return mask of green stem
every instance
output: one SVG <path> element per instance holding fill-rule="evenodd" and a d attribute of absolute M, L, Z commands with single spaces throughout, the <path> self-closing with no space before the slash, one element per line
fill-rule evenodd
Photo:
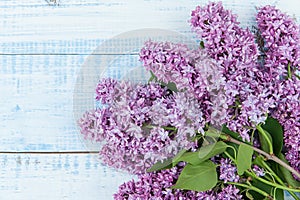
<path fill-rule="evenodd" d="M 281 185 L 285 185 L 283 181 L 282 181 L 280 177 L 277 176 L 277 175 L 270 167 L 267 163 L 264 163 L 266 162 L 262 160 L 262 163 L 265 169 L 266 168 L 273 176 Z M 299 200 L 299 199 L 296 194 L 292 191 L 287 191 L 295 198 L 293 199 Z"/>
<path fill-rule="evenodd" d="M 177 131 L 177 128 L 176 127 L 162 126 L 160 127 L 163 128 L 164 130 L 168 130 Z M 158 127 L 160 126 L 150 125 L 144 125 L 143 128 L 147 128 L 151 129 L 157 127 Z"/>
<path fill-rule="evenodd" d="M 166 130 L 171 130 L 176 131 L 178 129 L 175 127 L 170 127 L 166 126 L 162 126 L 160 127 Z"/>
<path fill-rule="evenodd" d="M 292 76 L 291 67 L 289 62 L 288 65 L 288 77 L 286 78 L 290 79 Z"/>
<path fill-rule="evenodd" d="M 264 160 L 262 160 L 263 167 L 269 171 L 280 184 L 284 184 L 284 183 L 277 175 L 269 166 L 270 165 L 266 164 Z"/>
<path fill-rule="evenodd" d="M 230 158 L 235 164 L 236 161 L 229 153 L 225 151 L 226 152 L 224 152 L 227 157 Z"/>
<path fill-rule="evenodd" d="M 290 187 L 283 186 L 276 183 L 273 183 L 266 180 L 257 176 L 256 174 L 252 172 L 252 173 L 248 171 L 245 171 L 245 173 L 246 173 L 253 178 L 254 178 L 264 183 L 277 188 L 284 190 L 296 192 L 300 192 L 300 189 L 288 188 Z"/>
<path fill-rule="evenodd" d="M 270 198 L 268 199 L 273 199 L 268 193 L 262 190 L 260 190 L 260 189 L 253 186 L 248 185 L 240 183 L 232 182 L 226 182 L 229 184 L 238 186 L 246 188 L 257 192 L 258 193 L 259 193 L 264 196 Z"/>
<path fill-rule="evenodd" d="M 260 149 L 257 148 L 253 146 L 240 141 L 233 138 L 228 135 L 217 130 L 214 130 L 206 133 L 209 133 L 207 134 L 213 137 L 218 137 L 225 141 L 231 142 L 239 145 L 244 144 L 252 148 L 253 150 L 262 155 L 268 160 L 271 160 L 277 163 L 285 168 L 299 178 L 300 178 L 300 173 L 298 172 L 286 163 L 277 157 L 273 154 L 269 154 Z"/>
<path fill-rule="evenodd" d="M 245 142 L 244 144 L 249 146 L 250 147 L 255 151 L 264 156 L 267 160 L 271 160 L 277 163 L 285 168 L 289 171 L 291 172 L 299 178 L 300 178 L 300 173 L 298 172 L 286 163 L 274 155 L 271 155 L 263 151 L 262 150 L 255 147 L 247 144 Z M 243 143 L 239 141 L 234 139 L 229 136 L 227 136 L 227 141 L 235 143 L 239 145 Z"/>
<path fill-rule="evenodd" d="M 272 155 L 274 154 L 273 151 L 272 141 L 270 139 L 267 135 L 263 128 L 262 129 L 261 125 L 259 125 L 256 127 L 259 132 L 262 136 L 263 137 L 264 137 L 269 146 L 269 154 Z"/>

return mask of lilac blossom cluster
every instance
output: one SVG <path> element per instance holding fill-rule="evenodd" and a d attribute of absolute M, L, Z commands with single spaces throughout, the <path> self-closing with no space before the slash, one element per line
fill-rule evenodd
<path fill-rule="evenodd" d="M 300 138 L 299 134 L 300 128 L 300 81 L 296 78 L 294 73 L 299 70 L 300 60 L 300 29 L 293 19 L 279 10 L 272 6 L 264 6 L 258 10 L 258 13 L 256 17 L 260 33 L 264 39 L 265 69 L 270 81 L 276 88 L 274 92 L 278 95 L 277 105 L 272 113 L 273 117 L 277 118 L 284 128 L 284 139 L 286 150 L 286 157 L 293 167 L 299 171 L 300 171 L 300 155 L 299 151 L 300 147 Z"/>
<path fill-rule="evenodd" d="M 228 107 L 226 103 L 227 98 L 224 92 L 225 86 L 225 80 L 221 72 L 217 62 L 210 58 L 206 51 L 202 49 L 193 50 L 188 48 L 186 45 L 167 42 L 159 42 L 147 41 L 140 52 L 140 58 L 147 70 L 151 71 L 161 81 L 166 82 L 164 83 L 172 82 L 176 84 L 178 90 L 187 93 L 193 94 L 198 101 L 200 106 L 204 112 L 204 117 L 206 121 L 210 121 L 212 124 L 217 125 L 223 124 L 226 120 L 226 111 Z"/>
<path fill-rule="evenodd" d="M 109 79 L 104 79 L 99 82 L 96 90 L 97 96 L 96 98 L 107 104 L 105 107 L 101 108 L 85 113 L 79 121 L 81 132 L 86 138 L 103 143 L 100 154 L 104 163 L 116 168 L 125 170 L 135 174 L 144 173 L 146 169 L 150 167 L 157 162 L 176 155 L 182 149 L 190 149 L 196 148 L 197 142 L 194 138 L 196 132 L 202 132 L 206 122 L 203 116 L 199 101 L 188 93 L 180 92 L 174 94 L 165 87 L 157 83 L 141 84 L 132 84 L 126 81 L 117 81 Z"/>
<path fill-rule="evenodd" d="M 283 126 L 284 132 L 284 144 L 286 148 L 286 159 L 290 162 L 291 166 L 295 168 L 296 170 L 300 171 L 300 130 L 300 80 L 296 78 L 285 80 L 283 84 L 278 89 L 281 95 L 280 101 L 278 106 L 276 110 L 272 113 L 274 117 L 278 119 Z"/>
<path fill-rule="evenodd" d="M 224 183 L 228 182 L 238 182 L 240 178 L 238 174 L 237 176 L 237 170 L 236 166 L 233 165 L 231 160 L 227 158 L 221 158 L 220 163 L 219 172 L 220 170 L 220 175 L 219 179 L 224 181 Z"/>
<path fill-rule="evenodd" d="M 291 17 L 283 13 L 278 9 L 273 6 L 264 6 L 258 10 L 256 18 L 258 26 L 260 33 L 264 40 L 264 46 L 263 53 L 265 53 L 265 69 L 270 77 L 274 80 L 280 81 L 284 77 L 288 76 L 288 66 L 289 64 L 292 72 L 299 69 L 300 63 L 300 31 L 299 27 Z"/>
<path fill-rule="evenodd" d="M 171 188 L 176 182 L 179 176 L 182 169 L 182 163 L 180 166 L 176 166 L 170 169 L 138 175 L 138 180 L 132 180 L 124 183 L 119 187 L 119 191 L 113 196 L 115 200 L 133 199 L 148 200 L 173 200 L 177 199 L 184 200 L 204 200 L 202 199 L 211 200 L 237 200 L 242 199 L 242 195 L 239 194 L 239 189 L 232 185 L 229 185 L 217 191 L 215 190 L 211 190 L 203 192 L 199 192 L 187 190 L 171 189 Z"/>
<path fill-rule="evenodd" d="M 219 62 L 221 68 L 222 74 L 225 78 L 226 83 L 225 88 L 225 93 L 227 97 L 227 104 L 229 105 L 227 111 L 227 126 L 232 130 L 240 133 L 243 139 L 249 141 L 249 136 L 247 127 L 254 127 L 266 120 L 266 114 L 275 106 L 276 98 L 273 93 L 272 89 L 272 85 L 265 81 L 264 75 L 261 71 L 261 67 L 258 61 L 259 51 L 255 36 L 247 29 L 243 29 L 239 27 L 239 23 L 236 16 L 230 11 L 223 8 L 222 2 L 214 3 L 214 2 L 202 7 L 198 6 L 192 13 L 190 22 L 193 30 L 196 32 L 198 37 L 204 40 L 204 46 L 210 56 Z"/>

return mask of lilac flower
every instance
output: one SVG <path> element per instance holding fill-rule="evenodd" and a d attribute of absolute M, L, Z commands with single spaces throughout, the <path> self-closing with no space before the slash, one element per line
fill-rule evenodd
<path fill-rule="evenodd" d="M 141 84 L 134 84 L 124 81 L 117 82 L 102 80 L 103 83 L 114 82 L 113 91 L 110 91 L 110 98 L 113 99 L 106 107 L 86 113 L 79 122 L 81 129 L 81 133 L 88 137 L 104 144 L 100 152 L 102 161 L 108 165 L 118 169 L 122 169 L 135 174 L 143 173 L 156 162 L 175 156 L 181 149 L 187 149 L 196 148 L 198 142 L 193 139 L 196 132 L 202 132 L 206 122 L 198 100 L 188 93 L 180 92 L 172 94 L 164 87 L 157 83 Z"/>
<path fill-rule="evenodd" d="M 139 176 L 137 181 L 133 180 L 123 184 L 119 188 L 118 193 L 114 194 L 114 200 L 135 199 L 171 199 L 175 197 L 173 191 L 169 189 L 176 181 L 178 177 L 178 172 L 179 172 L 177 167 L 171 169 L 158 172 L 149 173 L 140 175 Z"/>
<path fill-rule="evenodd" d="M 238 189 L 234 186 L 230 185 L 222 189 L 219 193 L 212 190 L 207 191 L 203 192 L 190 191 L 188 190 L 170 189 L 176 182 L 179 176 L 183 166 L 177 166 L 170 169 L 149 173 L 139 175 L 137 180 L 132 180 L 122 184 L 119 188 L 118 192 L 114 196 L 114 200 L 127 200 L 131 199 L 152 200 L 200 200 L 231 200 L 242 199 Z"/>
<path fill-rule="evenodd" d="M 278 80 L 287 75 L 288 71 L 288 66 L 290 63 L 292 72 L 299 68 L 300 62 L 300 30 L 294 19 L 287 15 L 283 13 L 278 9 L 273 6 L 264 6 L 258 10 L 256 18 L 258 25 L 258 27 L 264 40 L 266 57 L 265 60 L 265 70 L 267 70 L 270 75 Z"/>
<path fill-rule="evenodd" d="M 219 194 L 218 192 L 217 199 L 228 200 L 243 200 L 242 195 L 239 194 L 239 189 L 232 185 L 229 185 L 222 189 L 222 190 Z"/>
<path fill-rule="evenodd" d="M 238 182 L 240 178 L 237 174 L 237 168 L 232 164 L 230 159 L 226 158 L 227 159 L 221 158 L 220 162 L 220 166 L 219 168 L 220 174 L 219 178 L 220 180 L 224 180 L 224 184 L 225 183 L 229 181 L 230 182 Z"/>
<path fill-rule="evenodd" d="M 105 108 L 101 109 L 103 110 L 99 110 L 99 109 L 86 112 L 83 116 L 78 122 L 78 124 L 81 130 L 80 130 L 83 135 L 84 135 L 85 139 L 88 139 L 93 140 L 99 142 L 100 142 L 106 139 L 107 133 L 108 130 L 111 129 L 111 124 L 113 123 L 110 118 L 111 114 L 109 110 Z"/>
<path fill-rule="evenodd" d="M 253 127 L 265 121 L 266 117 L 266 113 L 270 111 L 275 105 L 275 99 L 271 89 L 264 89 L 273 86 L 269 82 L 265 82 L 265 74 L 261 71 L 261 67 L 258 62 L 258 45 L 256 44 L 255 37 L 249 30 L 240 28 L 236 17 L 231 11 L 224 9 L 221 2 L 216 3 L 210 3 L 206 6 L 201 7 L 199 6 L 192 12 L 190 21 L 192 28 L 200 39 L 204 41 L 205 49 L 212 58 L 218 61 L 222 75 L 225 77 L 225 98 L 222 100 L 226 100 L 223 113 L 226 111 L 226 120 L 227 125 L 230 129 L 239 133 L 243 139 L 249 141 L 249 136 L 247 127 Z M 251 101 L 256 97 L 255 102 Z"/>
<path fill-rule="evenodd" d="M 260 166 L 254 165 L 253 167 L 253 171 L 254 171 L 256 175 L 260 177 L 260 176 L 264 176 L 265 174 L 264 169 L 259 167 Z"/>
<path fill-rule="evenodd" d="M 204 44 L 205 48 L 209 53 L 211 57 L 219 61 L 223 66 L 223 70 L 227 76 L 232 76 L 234 72 L 236 74 L 243 69 L 248 69 L 256 66 L 250 66 L 257 61 L 258 49 L 253 36 L 248 29 L 244 30 L 240 28 L 235 15 L 233 15 L 231 11 L 224 9 L 222 2 L 215 3 L 213 2 L 207 5 L 202 7 L 198 6 L 192 13 L 190 22 L 193 30 L 197 33 L 197 35 L 200 39 L 204 39 Z M 238 71 L 235 69 L 240 69 Z"/>
<path fill-rule="evenodd" d="M 300 134 L 299 136 L 300 128 L 300 80 L 296 78 L 292 78 L 284 81 L 278 89 L 280 94 L 281 94 L 279 103 L 277 108 L 272 114 L 275 118 L 279 120 L 279 121 L 283 127 L 284 131 L 284 144 L 287 150 L 286 155 L 286 159 L 290 162 L 291 166 L 295 168 L 296 170 L 300 171 L 300 151 L 299 153 L 300 145 Z"/>
<path fill-rule="evenodd" d="M 112 102 L 113 100 L 113 96 L 114 88 L 117 83 L 116 80 L 109 78 L 104 78 L 97 84 L 96 91 L 96 100 L 100 101 L 102 104 L 106 104 Z"/>
<path fill-rule="evenodd" d="M 300 32 L 299 27 L 292 18 L 272 6 L 265 6 L 260 8 L 256 17 L 259 29 L 264 40 L 264 52 L 266 56 L 265 61 L 265 70 L 272 79 L 272 83 L 276 88 L 275 92 L 278 97 L 278 103 L 276 108 L 272 114 L 283 125 L 284 131 L 284 144 L 287 150 L 286 155 L 287 159 L 296 170 L 300 171 L 300 156 L 299 152 L 300 146 L 299 129 L 300 125 L 299 122 L 300 118 L 299 103 L 300 98 L 299 97 L 300 87 L 299 80 L 293 77 L 287 77 L 290 79 L 286 80 L 284 78 L 288 76 L 292 76 L 299 67 L 300 63 L 300 59 L 299 55 L 300 49 Z M 290 65 L 290 74 L 288 74 L 288 66 Z"/>
<path fill-rule="evenodd" d="M 198 103 L 202 109 L 203 113 L 203 117 L 206 121 L 210 121 L 214 124 L 222 125 L 226 120 L 226 110 L 228 107 L 226 103 L 226 98 L 224 90 L 225 86 L 225 79 L 221 73 L 219 64 L 210 57 L 205 50 L 200 49 L 194 50 L 189 49 L 185 45 L 166 42 L 156 43 L 158 42 L 147 41 L 140 53 L 140 58 L 146 68 L 147 69 L 152 71 L 158 78 L 160 80 L 164 82 L 172 82 L 176 84 L 177 88 L 181 91 L 193 94 L 195 98 L 200 101 Z"/>
<path fill-rule="evenodd" d="M 189 88 L 189 84 L 192 80 L 191 79 L 195 72 L 192 65 L 195 61 L 195 58 L 198 54 L 196 50 L 190 50 L 186 45 L 167 42 L 155 43 L 157 42 L 147 41 L 140 52 L 140 59 L 143 63 L 147 70 L 151 71 L 156 75 L 158 79 L 166 83 L 171 82 L 176 78 L 176 85 L 179 90 Z"/>

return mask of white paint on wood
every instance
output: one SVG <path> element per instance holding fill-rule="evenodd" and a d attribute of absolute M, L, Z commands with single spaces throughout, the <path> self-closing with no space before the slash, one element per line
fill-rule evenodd
<path fill-rule="evenodd" d="M 73 118 L 72 105 L 72 99 L 74 86 L 76 79 L 76 75 L 86 56 L 53 56 L 43 55 L 29 56 L 17 55 L 15 56 L 0 56 L 1 65 L 0 72 L 0 91 L 1 95 L 0 102 L 0 151 L 36 151 L 43 150 L 48 151 L 71 150 L 85 150 L 78 136 L 78 131 Z"/>
<path fill-rule="evenodd" d="M 109 0 L 105 1 L 85 0 L 61 0 L 59 6 L 50 6 L 43 0 L 38 1 L 34 0 L 13 0 L 11 1 L 0 1 L 0 53 L 91 53 L 103 40 L 123 32 L 143 28 L 162 28 L 177 31 L 192 36 L 188 21 L 190 17 L 191 10 L 200 4 L 207 4 L 206 0 L 197 1 L 193 0 L 164 1 L 150 0 L 139 1 L 133 0 Z M 253 25 L 254 23 L 255 6 L 259 5 L 270 4 L 277 5 L 292 14 L 298 19 L 300 16 L 298 2 L 293 0 L 283 1 L 270 0 L 260 1 L 255 0 L 249 1 L 228 0 L 223 2 L 226 8 L 231 9 L 238 15 L 242 26 Z"/>
<path fill-rule="evenodd" d="M 112 199 L 112 195 L 117 191 L 119 185 L 125 181 L 130 179 L 133 177 L 102 165 L 99 161 L 97 154 L 65 154 L 61 155 L 57 154 L 45 155 L 41 154 L 37 155 L 24 154 L 20 155 L 0 154 L 0 200 L 84 200 L 94 200 L 98 199 L 103 200 L 107 200 Z"/>

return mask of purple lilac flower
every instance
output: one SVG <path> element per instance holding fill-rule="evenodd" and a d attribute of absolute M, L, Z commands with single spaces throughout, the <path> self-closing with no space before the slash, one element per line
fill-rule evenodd
<path fill-rule="evenodd" d="M 231 11 L 224 9 L 222 2 L 210 3 L 206 6 L 202 7 L 198 6 L 192 13 L 190 22 L 193 30 L 197 33 L 197 36 L 204 41 L 205 48 L 211 57 L 218 61 L 221 67 L 221 71 L 226 83 L 225 88 L 226 101 L 228 106 L 227 111 L 227 126 L 232 130 L 240 133 L 243 139 L 249 141 L 249 136 L 247 127 L 253 127 L 265 121 L 267 112 L 274 107 L 275 101 L 271 90 L 265 89 L 266 85 L 264 75 L 261 71 L 261 67 L 257 61 L 259 51 L 253 34 L 247 29 L 240 28 L 236 17 Z M 258 99 L 253 102 L 254 97 Z"/>
<path fill-rule="evenodd" d="M 300 64 L 300 30 L 294 19 L 287 15 L 283 13 L 278 9 L 273 6 L 267 6 L 261 7 L 258 11 L 256 18 L 258 25 L 258 27 L 264 40 L 264 45 L 266 57 L 265 60 L 265 69 L 269 74 L 271 76 L 278 81 L 283 78 L 281 76 L 287 76 L 288 71 L 287 67 L 289 63 L 291 66 L 291 70 L 294 71 L 299 68 Z"/>
<path fill-rule="evenodd" d="M 300 126 L 300 109 L 299 111 L 300 103 L 300 99 L 299 95 L 300 89 L 300 82 L 297 78 L 293 77 L 293 73 L 297 70 L 299 70 L 300 60 L 299 51 L 300 53 L 300 30 L 294 19 L 272 6 L 265 6 L 260 8 L 256 17 L 259 29 L 264 40 L 265 56 L 265 70 L 272 81 L 272 83 L 276 88 L 275 92 L 278 97 L 278 104 L 272 113 L 273 117 L 277 118 L 284 128 L 284 144 L 287 150 L 286 155 L 287 159 L 296 170 L 300 171 L 300 155 L 299 151 L 300 147 L 300 138 L 299 134 Z M 292 77 L 285 79 L 288 75 L 288 65 L 290 65 L 291 73 Z"/>
<path fill-rule="evenodd" d="M 119 188 L 118 192 L 114 196 L 114 200 L 129 200 L 133 199 L 148 200 L 208 200 L 232 200 L 241 199 L 242 196 L 239 194 L 239 190 L 234 186 L 229 185 L 221 190 L 220 189 L 220 193 L 211 190 L 203 192 L 189 191 L 188 190 L 170 189 L 176 182 L 179 176 L 183 166 L 177 166 L 170 169 L 149 173 L 139 175 L 137 180 L 133 180 L 123 183 Z"/>
<path fill-rule="evenodd" d="M 112 128 L 110 127 L 112 123 L 110 118 L 111 114 L 109 110 L 105 108 L 101 109 L 103 110 L 93 110 L 86 112 L 83 116 L 78 122 L 78 124 L 81 130 L 80 130 L 83 135 L 84 135 L 85 139 L 87 139 L 98 142 L 102 142 L 107 136 L 107 131 Z"/>
<path fill-rule="evenodd" d="M 240 178 L 237 174 L 237 169 L 232 163 L 230 159 L 226 158 L 227 159 L 221 158 L 220 162 L 220 166 L 219 168 L 220 174 L 219 179 L 224 181 L 224 183 L 228 182 L 238 182 Z"/>
<path fill-rule="evenodd" d="M 110 166 L 128 171 L 135 174 L 144 173 L 146 169 L 150 167 L 157 162 L 176 155 L 180 150 L 195 148 L 197 144 L 193 139 L 196 131 L 203 132 L 203 128 L 206 122 L 204 118 L 197 99 L 187 93 L 181 92 L 172 94 L 168 90 L 157 83 L 141 84 L 135 84 L 125 81 L 115 82 L 112 93 L 110 91 L 110 98 L 113 99 L 108 106 L 94 111 L 88 112 L 78 121 L 81 128 L 81 133 L 87 137 L 104 144 L 100 152 L 103 162 Z M 104 83 L 108 81 L 103 80 Z"/>
<path fill-rule="evenodd" d="M 225 122 L 227 106 L 226 101 L 226 96 L 224 91 L 225 87 L 225 79 L 221 73 L 219 64 L 209 56 L 205 50 L 201 49 L 193 50 L 189 49 L 186 45 L 167 42 L 157 42 L 147 41 L 145 44 L 140 53 L 140 58 L 146 68 L 154 73 L 158 78 L 160 80 L 164 82 L 174 82 L 179 90 L 182 91 L 193 94 L 195 98 L 199 101 L 198 103 L 202 109 L 203 113 L 203 117 L 207 121 L 209 121 L 213 124 L 221 125 Z"/>
<path fill-rule="evenodd" d="M 190 50 L 186 45 L 182 44 L 176 44 L 168 42 L 158 42 L 147 41 L 140 52 L 140 59 L 143 63 L 147 70 L 151 71 L 156 75 L 158 79 L 166 83 L 175 81 L 176 85 L 179 90 L 186 89 L 190 87 L 190 83 L 193 81 L 192 78 L 195 73 L 195 69 L 193 67 L 196 57 L 203 55 L 195 50 Z"/>
<path fill-rule="evenodd" d="M 295 168 L 296 170 L 300 171 L 300 134 L 299 136 L 300 128 L 300 80 L 296 78 L 285 80 L 278 89 L 280 95 L 281 94 L 279 103 L 277 108 L 272 114 L 275 118 L 279 120 L 279 121 L 283 127 L 284 131 L 284 144 L 287 150 L 286 155 L 287 160 L 290 162 L 291 166 Z"/>
<path fill-rule="evenodd" d="M 113 79 L 109 78 L 104 78 L 97 84 L 96 91 L 96 97 L 95 97 L 97 101 L 99 101 L 103 104 L 111 103 L 113 100 L 113 96 L 114 88 L 117 83 L 117 81 Z"/>
<path fill-rule="evenodd" d="M 264 176 L 265 174 L 264 169 L 259 167 L 260 166 L 254 165 L 253 167 L 253 171 L 254 171 L 256 175 L 260 177 L 260 176 Z"/>
<path fill-rule="evenodd" d="M 219 194 L 218 192 L 217 199 L 228 200 L 243 200 L 242 195 L 239 194 L 239 189 L 232 185 L 229 185 L 222 189 L 222 190 Z"/>

